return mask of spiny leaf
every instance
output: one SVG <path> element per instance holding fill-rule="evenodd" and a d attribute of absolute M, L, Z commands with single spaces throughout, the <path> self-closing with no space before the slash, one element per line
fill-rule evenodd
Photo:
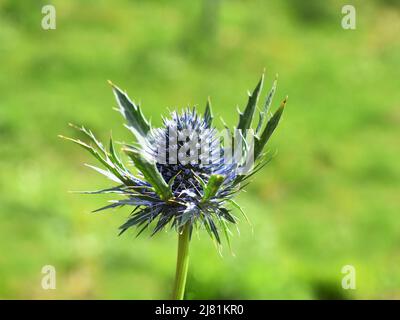
<path fill-rule="evenodd" d="M 252 225 L 249 219 L 242 208 L 240 206 L 237 202 L 231 199 L 227 199 L 228 202 L 230 203 L 241 212 L 244 217 L 249 224 L 250 225 Z"/>
<path fill-rule="evenodd" d="M 247 105 L 243 113 L 240 112 L 239 122 L 238 125 L 237 129 L 242 130 L 245 137 L 246 133 L 246 130 L 250 128 L 255 111 L 260 92 L 262 88 L 264 78 L 264 74 L 262 74 L 261 78 L 258 83 L 252 94 L 249 97 Z"/>
<path fill-rule="evenodd" d="M 168 182 L 168 185 L 170 189 L 171 187 L 171 190 L 174 183 L 176 178 L 181 172 L 180 170 L 179 172 L 174 175 Z"/>
<path fill-rule="evenodd" d="M 234 185 L 238 185 L 237 184 L 247 180 L 250 178 L 259 171 L 272 160 L 272 157 L 271 157 L 267 159 L 263 159 L 262 161 L 258 162 L 256 166 L 249 172 L 245 174 L 241 175 L 238 175 L 234 181 Z"/>
<path fill-rule="evenodd" d="M 102 157 L 93 147 L 82 141 L 78 139 L 75 139 L 63 136 L 64 135 L 58 135 L 59 138 L 67 140 L 75 143 L 79 145 L 91 153 L 96 158 L 101 162 L 103 163 L 104 159 Z"/>
<path fill-rule="evenodd" d="M 124 206 L 124 204 L 117 202 L 113 202 L 113 203 L 102 207 L 98 209 L 92 211 L 92 213 L 95 213 L 105 210 L 118 207 L 123 206 Z"/>
<path fill-rule="evenodd" d="M 213 118 L 212 108 L 210 98 L 208 98 L 206 106 L 206 109 L 204 115 L 204 119 L 207 124 L 207 127 L 211 127 L 212 122 Z"/>
<path fill-rule="evenodd" d="M 263 108 L 260 112 L 259 117 L 259 121 L 256 130 L 256 134 L 258 135 L 264 124 L 265 119 L 268 114 L 270 108 L 276 89 L 277 83 L 277 79 L 278 75 L 276 75 L 275 79 L 271 88 L 266 98 L 266 100 Z"/>
<path fill-rule="evenodd" d="M 202 178 L 197 174 L 196 173 L 195 171 L 191 170 L 192 173 L 197 182 L 198 182 L 203 189 L 207 188 L 206 187 L 206 184 Z"/>
<path fill-rule="evenodd" d="M 110 81 L 109 82 L 113 89 L 114 94 L 118 103 L 119 110 L 124 117 L 127 121 L 127 126 L 135 135 L 139 140 L 141 137 L 145 137 L 150 129 L 150 124 L 145 118 L 141 111 L 140 107 L 130 100 L 130 99 L 126 93 L 116 86 Z"/>
<path fill-rule="evenodd" d="M 219 219 L 220 224 L 225 236 L 225 238 L 227 242 L 228 246 L 232 256 L 234 256 L 234 252 L 233 252 L 230 240 L 230 235 L 232 234 L 225 220 L 223 219 Z"/>
<path fill-rule="evenodd" d="M 142 234 L 144 230 L 145 230 L 149 227 L 149 223 L 146 223 L 140 230 L 136 235 L 136 238 L 140 236 L 140 234 Z M 138 226 L 139 228 L 139 225 Z"/>
<path fill-rule="evenodd" d="M 216 174 L 217 175 L 211 175 L 206 186 L 204 190 L 203 199 L 202 197 L 202 202 L 204 202 L 215 196 L 223 182 L 225 178 L 224 177 L 224 176 Z"/>
<path fill-rule="evenodd" d="M 125 232 L 129 228 L 139 224 L 142 222 L 147 220 L 148 224 L 152 221 L 161 213 L 161 209 L 153 210 L 151 208 L 147 208 L 142 211 L 141 211 L 126 222 L 118 228 L 121 230 L 119 234 L 120 235 Z"/>
<path fill-rule="evenodd" d="M 219 210 L 221 214 L 221 216 L 227 220 L 228 221 L 234 224 L 236 224 L 236 222 L 234 218 L 226 208 L 221 207 L 220 209 L 219 207 Z"/>
<path fill-rule="evenodd" d="M 102 143 L 98 141 L 94 135 L 91 130 L 89 130 L 82 126 L 80 127 L 75 125 L 71 123 L 69 123 L 69 126 L 75 129 L 80 131 L 86 135 L 97 147 L 98 149 L 102 151 L 104 155 L 107 155 L 107 152 L 104 147 Z"/>
<path fill-rule="evenodd" d="M 88 151 L 105 167 L 121 181 L 125 183 L 127 185 L 132 185 L 135 183 L 132 181 L 126 176 L 127 172 L 121 172 L 118 168 L 115 163 L 111 162 L 109 158 L 108 159 L 108 154 L 103 148 L 102 151 L 104 154 L 105 158 L 94 148 L 90 145 L 78 139 L 75 139 L 59 135 L 60 138 L 73 142 L 79 145 Z M 98 142 L 95 144 L 98 146 L 103 146 Z"/>
<path fill-rule="evenodd" d="M 116 176 L 108 170 L 104 170 L 95 166 L 87 164 L 84 164 L 88 167 L 92 169 L 105 176 L 111 180 L 118 183 L 122 183 L 122 181 Z"/>
<path fill-rule="evenodd" d="M 122 190 L 123 185 L 120 185 L 120 186 L 109 188 L 99 190 L 89 191 L 70 191 L 71 193 L 84 194 L 103 194 L 112 193 L 123 194 L 125 193 L 123 189 Z"/>
<path fill-rule="evenodd" d="M 135 165 L 140 171 L 148 182 L 152 185 L 154 189 L 160 198 L 165 201 L 169 200 L 173 196 L 170 188 L 163 178 L 159 171 L 157 169 L 155 163 L 149 160 L 142 155 L 139 151 L 132 149 L 127 149 L 123 149 L 127 154 L 133 161 Z"/>
<path fill-rule="evenodd" d="M 90 145 L 78 139 L 75 139 L 59 135 L 60 138 L 73 142 L 79 145 L 88 151 L 97 159 L 106 167 L 110 169 L 110 167 L 112 167 L 99 153 L 99 152 Z"/>
<path fill-rule="evenodd" d="M 207 219 L 212 233 L 214 234 L 215 238 L 219 245 L 221 242 L 217 228 L 212 218 L 210 218 L 207 214 Z"/>
<path fill-rule="evenodd" d="M 152 236 L 157 233 L 157 232 L 161 230 L 170 222 L 173 217 L 173 215 L 161 215 L 158 221 L 156 226 L 152 232 L 151 235 Z"/>
<path fill-rule="evenodd" d="M 269 120 L 265 128 L 260 137 L 256 136 L 255 137 L 255 144 L 254 159 L 257 159 L 261 154 L 261 153 L 272 134 L 276 128 L 278 124 L 283 112 L 288 98 L 286 97 L 283 101 L 280 106 L 274 114 Z"/>
<path fill-rule="evenodd" d="M 109 148 L 110 153 L 110 157 L 113 161 L 115 163 L 119 165 L 119 167 L 120 167 L 127 171 L 127 170 L 122 162 L 119 157 L 114 147 L 114 143 L 113 142 L 112 137 L 110 137 Z"/>
<path fill-rule="evenodd" d="M 138 198 L 132 197 L 129 198 L 124 200 L 113 200 L 111 204 L 95 210 L 91 212 L 93 212 L 94 213 L 108 209 L 120 206 L 130 205 L 130 206 L 134 205 L 135 206 L 140 206 L 146 204 L 141 198 L 137 197 Z"/>

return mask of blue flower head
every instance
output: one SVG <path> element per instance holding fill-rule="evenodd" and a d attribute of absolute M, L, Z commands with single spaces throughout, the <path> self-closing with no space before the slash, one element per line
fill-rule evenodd
<path fill-rule="evenodd" d="M 98 191 L 86 192 L 92 194 L 114 193 L 123 197 L 95 211 L 125 206 L 133 206 L 132 212 L 128 220 L 120 227 L 121 233 L 132 227 L 138 227 L 138 234 L 151 226 L 153 235 L 168 226 L 181 232 L 184 226 L 189 226 L 191 233 L 194 228 L 203 228 L 220 244 L 220 230 L 228 237 L 228 224 L 236 224 L 238 220 L 231 210 L 235 209 L 245 213 L 232 198 L 247 184 L 247 180 L 265 164 L 263 160 L 263 149 L 277 126 L 282 114 L 287 99 L 284 100 L 274 114 L 270 114 L 270 107 L 276 88 L 276 79 L 259 111 L 258 123 L 255 129 L 251 128 L 263 82 L 263 76 L 250 96 L 243 112 L 239 112 L 239 122 L 233 130 L 226 128 L 220 133 L 213 125 L 213 118 L 210 100 L 208 101 L 204 114 L 198 114 L 196 108 L 184 110 L 180 113 L 172 112 L 169 118 L 164 118 L 162 128 L 152 128 L 142 113 L 141 108 L 116 86 L 111 83 L 118 105 L 118 109 L 126 120 L 126 127 L 135 135 L 136 143 L 123 145 L 123 151 L 129 156 L 136 170 L 135 175 L 122 160 L 111 139 L 107 149 L 98 141 L 90 130 L 81 127 L 77 128 L 89 138 L 90 144 L 77 139 L 65 138 L 80 145 L 91 153 L 105 168 L 91 167 L 116 183 L 114 187 Z"/>

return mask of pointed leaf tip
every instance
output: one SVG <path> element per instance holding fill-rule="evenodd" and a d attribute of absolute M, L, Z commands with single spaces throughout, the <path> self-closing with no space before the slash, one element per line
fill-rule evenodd
<path fill-rule="evenodd" d="M 282 115 L 287 101 L 287 96 L 282 102 L 279 107 L 268 121 L 266 126 L 260 137 L 256 136 L 255 143 L 254 159 L 256 159 L 261 155 L 262 151 L 270 138 L 272 135 L 278 124 Z"/>
<path fill-rule="evenodd" d="M 211 124 L 214 117 L 213 115 L 211 103 L 210 97 L 208 97 L 206 105 L 206 107 L 204 115 L 204 119 L 207 124 L 208 127 L 211 127 Z"/>
<path fill-rule="evenodd" d="M 264 105 L 259 114 L 259 119 L 258 124 L 256 130 L 256 135 L 258 135 L 264 125 L 266 120 L 268 116 L 269 110 L 276 91 L 277 83 L 277 79 L 276 77 L 272 84 L 272 86 L 266 97 Z"/>
<path fill-rule="evenodd" d="M 264 78 L 264 73 L 263 73 L 256 87 L 253 92 L 249 96 L 248 102 L 246 107 L 243 113 L 239 113 L 239 122 L 237 128 L 242 131 L 244 136 L 246 136 L 246 129 L 250 129 L 258 100 L 260 93 L 262 89 Z"/>
<path fill-rule="evenodd" d="M 124 92 L 119 88 L 113 84 L 111 84 L 116 99 L 118 104 L 120 113 L 123 115 L 127 122 L 127 126 L 134 134 L 138 140 L 146 136 L 150 128 L 150 124 L 145 118 L 139 106 L 134 103 L 125 92 Z"/>

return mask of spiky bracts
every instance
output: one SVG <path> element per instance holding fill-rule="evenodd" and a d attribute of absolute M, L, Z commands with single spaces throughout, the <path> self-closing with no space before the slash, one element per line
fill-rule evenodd
<path fill-rule="evenodd" d="M 243 113 L 239 112 L 239 121 L 237 127 L 232 130 L 225 128 L 221 133 L 212 125 L 213 118 L 210 101 L 208 101 L 204 115 L 199 115 L 195 108 L 185 110 L 181 113 L 172 112 L 169 118 L 163 119 L 163 127 L 154 129 L 145 118 L 140 107 L 115 85 L 111 84 L 121 113 L 126 120 L 126 127 L 135 135 L 136 143 L 131 145 L 124 145 L 123 150 L 130 158 L 137 171 L 135 175 L 124 163 L 111 140 L 107 149 L 95 137 L 92 132 L 83 127 L 79 128 L 90 140 L 89 144 L 76 139 L 66 138 L 80 145 L 91 153 L 105 168 L 89 166 L 118 184 L 111 188 L 85 193 L 96 194 L 114 193 L 123 197 L 96 211 L 128 205 L 134 207 L 130 217 L 120 228 L 122 233 L 134 226 L 139 228 L 138 235 L 153 224 L 152 235 L 168 226 L 181 232 L 185 225 L 190 227 L 190 233 L 195 228 L 203 228 L 220 244 L 220 229 L 229 240 L 229 224 L 236 224 L 238 219 L 229 208 L 235 208 L 244 213 L 233 198 L 245 186 L 246 180 L 263 166 L 263 149 L 277 126 L 286 102 L 286 98 L 272 116 L 269 109 L 276 89 L 276 79 L 259 112 L 259 118 L 255 131 L 251 128 L 259 96 L 262 89 L 264 76 L 262 76 L 253 93 L 249 95 L 248 103 Z"/>

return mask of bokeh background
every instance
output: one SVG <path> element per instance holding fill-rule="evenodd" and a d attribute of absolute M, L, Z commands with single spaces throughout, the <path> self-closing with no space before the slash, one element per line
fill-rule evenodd
<path fill-rule="evenodd" d="M 192 299 L 329 299 L 400 298 L 400 148 L 400 6 L 397 0 L 345 1 L 295 0 L 273 1 L 218 0 L 174 1 L 107 1 L 97 0 L 53 1 L 0 0 L 0 298 L 55 299 L 169 299 L 174 277 L 177 239 L 175 233 L 163 233 L 151 238 L 147 233 L 136 239 L 132 231 L 118 238 L 117 229 L 129 214 L 128 208 L 96 214 L 89 213 L 107 202 L 108 197 L 70 194 L 68 190 L 90 190 L 109 186 L 109 182 L 84 166 L 84 162 L 95 163 L 90 156 L 78 147 L 57 138 L 58 134 L 77 136 L 67 123 L 87 125 L 104 142 L 112 132 L 114 140 L 127 141 L 133 138 L 122 125 L 107 78 L 126 90 L 130 96 L 141 103 L 145 114 L 157 125 L 170 108 L 196 105 L 203 110 L 207 96 L 211 96 L 215 115 L 233 125 L 237 123 L 236 106 L 245 107 L 248 90 L 254 88 L 265 66 L 267 88 L 279 72 L 279 81 L 274 106 L 288 93 L 289 101 L 284 117 L 268 148 L 275 156 L 238 200 L 252 221 L 254 231 L 243 221 L 240 226 L 241 233 L 232 238 L 233 257 L 225 245 L 222 258 L 205 232 L 193 239 L 186 297 Z M 51 3 L 57 9 L 57 29 L 46 31 L 41 28 L 42 6 Z M 341 26 L 343 4 L 353 4 L 357 11 L 357 30 L 344 30 Z M 46 291 L 41 288 L 42 267 L 48 264 L 55 266 L 57 273 L 57 289 Z M 341 268 L 348 263 L 356 268 L 357 290 L 343 290 Z"/>

